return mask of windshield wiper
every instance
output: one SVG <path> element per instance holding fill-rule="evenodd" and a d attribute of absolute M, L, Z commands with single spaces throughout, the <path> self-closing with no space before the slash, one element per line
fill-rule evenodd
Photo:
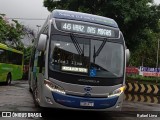
<path fill-rule="evenodd" d="M 75 37 L 72 33 L 70 33 L 70 37 L 79 55 L 80 55 L 84 54 L 84 50 L 82 50 L 78 42 Z M 83 47 L 83 49 L 84 49 L 84 48 Z"/>
<path fill-rule="evenodd" d="M 94 50 L 93 61 L 95 64 L 95 59 L 99 54 L 103 48 L 107 41 L 107 39 L 106 37 L 96 52 L 95 49 L 95 44 L 94 46 Z"/>

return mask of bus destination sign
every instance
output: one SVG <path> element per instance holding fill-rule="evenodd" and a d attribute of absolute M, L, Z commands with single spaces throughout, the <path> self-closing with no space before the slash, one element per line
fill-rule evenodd
<path fill-rule="evenodd" d="M 104 28 L 95 26 L 91 26 L 82 24 L 72 23 L 66 22 L 62 22 L 61 25 L 61 29 L 65 31 L 75 32 L 79 33 L 90 34 L 99 36 L 110 37 L 115 37 L 115 33 L 114 30 Z"/>

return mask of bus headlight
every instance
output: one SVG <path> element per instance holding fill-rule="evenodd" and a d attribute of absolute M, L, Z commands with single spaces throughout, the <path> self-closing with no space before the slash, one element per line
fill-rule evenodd
<path fill-rule="evenodd" d="M 50 81 L 45 79 L 44 82 L 45 86 L 50 90 L 54 92 L 56 92 L 60 93 L 65 94 L 65 92 L 63 88 Z"/>
<path fill-rule="evenodd" d="M 109 97 L 118 96 L 122 95 L 120 94 L 123 93 L 125 89 L 125 86 L 123 86 L 115 90 L 109 95 L 107 96 Z"/>

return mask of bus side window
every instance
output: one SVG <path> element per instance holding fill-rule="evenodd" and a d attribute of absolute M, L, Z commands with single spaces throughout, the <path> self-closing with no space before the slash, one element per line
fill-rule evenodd
<path fill-rule="evenodd" d="M 0 62 L 5 63 L 6 61 L 6 51 L 2 49 L 0 49 Z"/>

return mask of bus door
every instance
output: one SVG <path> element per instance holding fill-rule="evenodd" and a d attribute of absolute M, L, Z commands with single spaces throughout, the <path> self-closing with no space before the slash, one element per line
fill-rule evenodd
<path fill-rule="evenodd" d="M 34 62 L 32 76 L 33 80 L 32 81 L 33 88 L 37 87 L 38 91 L 41 91 L 41 86 L 42 88 L 43 83 L 42 83 L 44 79 L 44 52 L 40 52 L 37 50 L 36 50 Z M 41 94 L 38 94 L 39 98 L 38 96 L 39 99 Z"/>

